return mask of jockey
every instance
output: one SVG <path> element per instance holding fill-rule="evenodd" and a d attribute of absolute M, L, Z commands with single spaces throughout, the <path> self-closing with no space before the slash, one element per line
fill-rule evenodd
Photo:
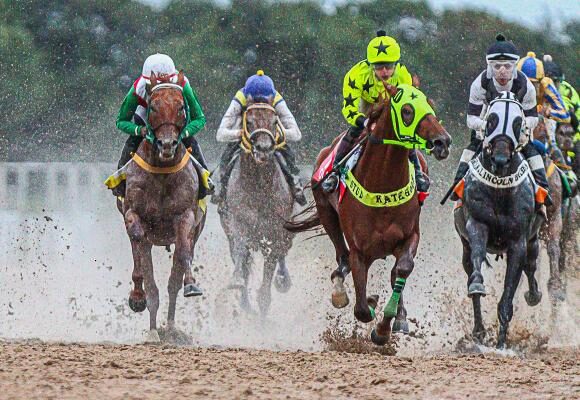
<path fill-rule="evenodd" d="M 538 123 L 538 117 L 536 105 L 536 91 L 532 83 L 525 74 L 516 69 L 516 64 L 519 59 L 518 52 L 514 44 L 506 40 L 504 36 L 500 34 L 496 36 L 496 41 L 488 48 L 486 58 L 488 67 L 471 83 L 467 117 L 467 125 L 471 130 L 471 142 L 462 154 L 454 182 L 459 182 L 465 175 L 469 168 L 468 162 L 481 150 L 486 122 L 484 118 L 487 105 L 493 100 L 498 97 L 500 92 L 505 91 L 512 92 L 523 107 L 525 119 L 526 132 L 520 136 L 520 141 L 523 146 L 521 151 L 529 164 L 536 182 L 548 192 L 549 187 L 542 158 L 529 139 L 531 133 Z M 551 203 L 550 197 L 546 196 L 546 205 Z M 453 193 L 451 200 L 457 200 L 457 196 Z"/>
<path fill-rule="evenodd" d="M 121 168 L 131 159 L 132 155 L 138 148 L 147 133 L 146 123 L 147 117 L 147 108 L 149 97 L 146 89 L 150 82 L 149 78 L 152 72 L 159 76 L 169 76 L 172 82 L 176 82 L 178 72 L 175 67 L 173 60 L 167 55 L 158 53 L 150 56 L 145 60 L 142 70 L 142 75 L 136 79 L 131 88 L 125 97 L 118 114 L 116 122 L 117 128 L 129 135 L 124 147 L 117 168 Z M 186 148 L 191 148 L 192 156 L 207 170 L 207 164 L 200 147 L 194 136 L 205 126 L 206 120 L 196 95 L 187 78 L 185 78 L 183 93 L 189 115 L 189 124 L 183 129 L 182 141 Z M 112 191 L 117 196 L 124 196 L 125 188 L 124 181 Z"/>
<path fill-rule="evenodd" d="M 268 103 L 274 107 L 285 134 L 286 142 L 295 142 L 300 141 L 302 135 L 294 117 L 282 96 L 276 91 L 272 79 L 259 69 L 256 74 L 249 77 L 244 86 L 236 93 L 219 126 L 216 136 L 217 142 L 224 142 L 228 144 L 222 155 L 220 162 L 220 190 L 218 194 L 212 197 L 212 202 L 217 204 L 224 200 L 228 181 L 234 166 L 234 159 L 241 150 L 240 145 L 243 132 L 243 116 L 248 102 L 255 102 Z M 295 155 L 287 143 L 285 146 L 276 150 L 276 157 L 284 175 L 293 192 L 294 199 L 298 204 L 303 205 L 307 203 L 299 177 L 300 172 L 295 163 Z"/>
<path fill-rule="evenodd" d="M 385 31 L 379 30 L 375 38 L 370 41 L 367 47 L 367 58 L 353 66 L 346 75 L 343 82 L 343 96 L 344 100 L 342 114 L 350 126 L 338 145 L 332 171 L 322 183 L 322 189 L 328 193 L 333 192 L 338 186 L 339 180 L 338 165 L 349 151 L 366 126 L 367 120 L 365 116 L 372 104 L 376 103 L 380 95 L 389 96 L 383 82 L 396 86 L 400 84 L 413 84 L 413 78 L 405 66 L 399 63 L 400 55 L 400 47 L 394 38 L 387 36 Z M 422 172 L 416 150 L 410 150 L 409 159 L 414 165 L 415 169 L 417 190 L 421 192 L 427 192 L 429 188 L 429 180 Z"/>

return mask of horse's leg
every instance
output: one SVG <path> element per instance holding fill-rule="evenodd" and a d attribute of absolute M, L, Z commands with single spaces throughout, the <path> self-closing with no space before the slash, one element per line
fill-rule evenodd
<path fill-rule="evenodd" d="M 258 292 L 258 304 L 262 317 L 266 315 L 269 309 L 271 302 L 271 289 L 272 281 L 276 267 L 277 261 L 277 257 L 270 255 L 265 257 L 264 261 L 263 274 L 263 278 L 261 286 Z"/>
<path fill-rule="evenodd" d="M 538 288 L 538 284 L 535 275 L 537 268 L 537 260 L 539 252 L 539 239 L 537 236 L 528 243 L 526 261 L 524 267 L 524 271 L 527 277 L 529 289 L 524 296 L 526 301 L 529 306 L 535 306 L 541 301 L 542 295 Z"/>
<path fill-rule="evenodd" d="M 371 263 L 369 260 L 364 259 L 362 254 L 357 250 L 351 250 L 349 259 L 352 270 L 356 300 L 355 298 L 354 314 L 358 321 L 367 323 L 372 321 L 374 318 L 374 311 L 369 306 L 366 294 L 366 289 L 368 273 L 368 269 Z"/>
<path fill-rule="evenodd" d="M 168 283 L 168 287 L 169 301 L 167 323 L 168 329 L 173 330 L 175 327 L 175 321 L 176 301 L 178 293 L 183 283 L 185 297 L 198 296 L 203 293 L 195 284 L 191 270 L 191 266 L 193 259 L 193 249 L 194 245 L 192 235 L 194 229 L 195 219 L 193 212 L 189 211 L 177 219 L 175 226 L 176 237 L 175 250 L 173 256 L 173 263 Z"/>
<path fill-rule="evenodd" d="M 473 270 L 468 279 L 468 296 L 471 297 L 476 295 L 486 296 L 482 272 L 482 266 L 485 261 L 487 253 L 487 243 L 489 231 L 488 226 L 471 218 L 469 218 L 466 225 L 466 229 L 471 249 L 471 263 Z"/>
<path fill-rule="evenodd" d="M 278 258 L 278 267 L 275 274 L 274 279 L 274 285 L 278 291 L 278 292 L 283 293 L 287 293 L 291 287 L 292 283 L 288 269 L 286 265 L 285 255 Z"/>
<path fill-rule="evenodd" d="M 145 310 L 147 304 L 146 295 L 143 286 L 143 259 L 147 251 L 147 249 L 144 230 L 141 225 L 139 216 L 133 210 L 128 210 L 125 216 L 126 231 L 130 239 L 134 265 L 132 276 L 134 287 L 131 291 L 128 301 L 130 308 L 135 312 L 141 312 Z"/>
<path fill-rule="evenodd" d="M 156 319 L 159 306 L 159 291 L 154 278 L 154 272 L 151 254 L 151 250 L 152 246 L 149 244 L 147 249 L 147 253 L 144 257 L 143 262 L 143 269 L 145 290 L 147 299 L 147 306 L 150 316 L 150 329 L 147 341 L 153 343 L 157 343 L 160 341 L 158 331 L 157 333 Z"/>
<path fill-rule="evenodd" d="M 414 261 L 419 241 L 419 233 L 418 228 L 415 231 L 402 246 L 398 247 L 392 252 L 396 259 L 395 264 L 391 271 L 391 285 L 393 292 L 388 302 L 384 307 L 382 320 L 378 323 L 376 328 L 371 333 L 371 338 L 374 343 L 378 345 L 384 345 L 389 340 L 391 329 L 391 320 L 395 318 L 393 325 L 393 332 L 409 333 L 408 324 L 406 320 L 407 312 L 404 305 L 402 296 L 406 280 L 410 275 L 414 268 Z"/>
<path fill-rule="evenodd" d="M 229 289 L 240 289 L 240 306 L 246 311 L 251 311 L 250 302 L 249 304 L 248 288 L 247 288 L 249 276 L 250 251 L 247 246 L 244 239 L 239 237 L 233 239 L 233 249 L 232 258 L 234 262 L 234 271 L 231 282 L 228 286 Z"/>
<path fill-rule="evenodd" d="M 552 214 L 548 220 L 545 234 L 546 238 L 546 246 L 549 259 L 550 271 L 550 277 L 548 281 L 548 289 L 552 302 L 564 300 L 564 294 L 561 281 L 559 264 L 561 255 L 561 248 L 560 246 L 562 234 L 562 218 L 560 210 L 556 209 Z"/>
<path fill-rule="evenodd" d="M 340 224 L 338 213 L 332 207 L 323 193 L 314 192 L 317 204 L 317 211 L 321 222 L 323 226 L 334 246 L 335 250 L 337 265 L 337 269 L 332 272 L 331 279 L 333 285 L 332 298 L 332 303 L 335 308 L 345 308 L 349 303 L 349 299 L 344 286 L 344 280 L 351 270 L 349 263 L 349 253 Z"/>
<path fill-rule="evenodd" d="M 500 325 L 499 330 L 497 347 L 501 349 L 506 347 L 507 334 L 510 322 L 513 315 L 513 299 L 522 274 L 523 267 L 526 261 L 527 239 L 521 238 L 509 247 L 507 253 L 507 267 L 504 284 L 504 290 L 498 306 L 498 314 Z"/>
<path fill-rule="evenodd" d="M 480 342 L 484 340 L 486 333 L 484 328 L 480 302 L 481 296 L 480 294 L 475 294 L 471 296 L 473 308 L 474 318 L 474 328 L 472 333 L 474 338 Z M 464 270 L 469 278 L 473 272 L 473 268 L 471 262 L 471 249 L 468 241 L 461 237 L 460 236 L 463 247 L 462 263 Z"/>

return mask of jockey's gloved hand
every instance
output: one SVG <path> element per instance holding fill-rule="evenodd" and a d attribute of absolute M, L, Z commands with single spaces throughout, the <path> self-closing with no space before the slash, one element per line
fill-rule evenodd
<path fill-rule="evenodd" d="M 368 123 L 368 118 L 366 118 L 363 116 L 359 116 L 356 121 L 356 126 L 360 128 L 362 130 L 367 127 Z"/>
<path fill-rule="evenodd" d="M 140 134 L 142 137 L 146 137 L 147 135 L 147 129 L 144 125 L 140 130 Z"/>

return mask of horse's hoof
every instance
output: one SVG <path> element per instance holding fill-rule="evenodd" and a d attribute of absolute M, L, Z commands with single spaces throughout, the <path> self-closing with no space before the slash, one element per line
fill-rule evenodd
<path fill-rule="evenodd" d="M 130 307 L 132 311 L 137 312 L 142 312 L 146 309 L 147 303 L 146 298 L 135 300 L 130 296 L 128 302 Z"/>
<path fill-rule="evenodd" d="M 373 313 L 369 307 L 365 310 L 357 310 L 355 306 L 355 308 L 354 315 L 357 320 L 364 323 L 368 323 L 374 320 L 375 318 L 374 311 Z"/>
<path fill-rule="evenodd" d="M 399 320 L 395 319 L 392 326 L 392 332 L 395 333 L 402 333 L 406 335 L 409 334 L 409 326 L 407 321 L 405 320 Z"/>
<path fill-rule="evenodd" d="M 471 283 L 468 288 L 468 296 L 471 297 L 475 295 L 480 295 L 484 297 L 486 296 L 485 286 L 481 283 Z"/>
<path fill-rule="evenodd" d="M 379 346 L 383 346 L 387 344 L 389 340 L 389 336 L 384 336 L 380 335 L 376 332 L 376 328 L 373 328 L 371 332 L 371 340 L 375 345 Z"/>
<path fill-rule="evenodd" d="M 552 300 L 555 301 L 562 302 L 566 300 L 566 293 L 563 289 L 559 288 L 561 289 L 549 289 L 549 293 Z"/>
<path fill-rule="evenodd" d="M 159 334 L 157 330 L 155 329 L 151 329 L 148 333 L 146 338 L 145 343 L 150 344 L 158 344 L 161 342 Z"/>
<path fill-rule="evenodd" d="M 532 307 L 535 306 L 540 303 L 540 302 L 542 298 L 542 293 L 538 291 L 537 292 L 527 291 L 524 295 L 526 301 L 528 305 Z"/>
<path fill-rule="evenodd" d="M 331 300 L 334 307 L 339 309 L 346 307 L 349 303 L 349 299 L 343 284 L 344 280 L 342 277 L 336 277 L 332 280 L 333 284 L 332 298 Z"/>
<path fill-rule="evenodd" d="M 477 330 L 479 331 L 474 330 L 472 333 L 473 337 L 478 343 L 483 344 L 484 341 L 486 336 L 486 332 L 483 328 L 483 330 Z"/>
<path fill-rule="evenodd" d="M 372 295 L 367 297 L 367 302 L 370 308 L 376 309 L 378 306 L 379 296 L 377 295 Z"/>
<path fill-rule="evenodd" d="M 286 293 L 291 289 L 292 285 L 291 279 L 288 273 L 282 275 L 280 274 L 276 274 L 274 278 L 274 286 L 279 293 Z"/>
<path fill-rule="evenodd" d="M 192 297 L 199 296 L 203 295 L 203 291 L 193 283 L 188 284 L 184 285 L 184 289 L 183 291 L 184 297 Z"/>

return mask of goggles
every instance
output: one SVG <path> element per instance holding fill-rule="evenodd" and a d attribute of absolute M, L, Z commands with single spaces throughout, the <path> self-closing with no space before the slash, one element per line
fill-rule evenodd
<path fill-rule="evenodd" d="M 391 62 L 393 63 L 376 63 L 372 64 L 374 70 L 380 70 L 384 68 L 388 69 L 392 69 L 395 68 L 396 64 L 396 62 Z"/>
<path fill-rule="evenodd" d="M 514 70 L 516 63 L 515 61 L 497 60 L 492 60 L 488 62 L 494 71 L 498 71 L 498 72 L 504 69 L 509 72 Z"/>

